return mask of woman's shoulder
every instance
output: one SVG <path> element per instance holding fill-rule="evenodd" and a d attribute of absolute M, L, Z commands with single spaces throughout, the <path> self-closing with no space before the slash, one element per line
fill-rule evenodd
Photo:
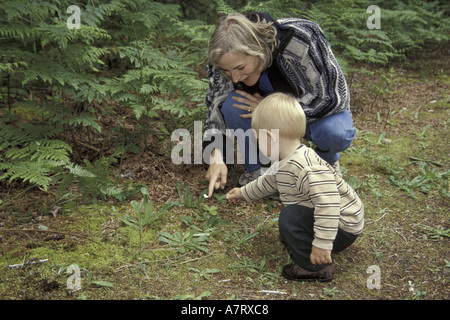
<path fill-rule="evenodd" d="M 309 34 L 315 34 L 320 33 L 318 34 L 324 33 L 319 25 L 319 24 L 309 20 L 300 18 L 284 18 L 277 20 L 278 24 L 283 28 L 289 29 L 293 29 L 296 34 L 301 33 L 302 35 Z"/>
<path fill-rule="evenodd" d="M 277 19 L 277 21 L 280 25 L 285 26 L 300 26 L 298 25 L 305 26 L 319 26 L 318 24 L 312 21 L 306 19 L 300 18 L 293 17 L 289 18 L 285 18 Z"/>

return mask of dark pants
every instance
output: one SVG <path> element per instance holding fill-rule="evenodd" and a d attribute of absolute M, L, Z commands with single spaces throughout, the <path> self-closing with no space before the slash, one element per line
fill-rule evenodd
<path fill-rule="evenodd" d="M 304 269 L 310 271 L 318 271 L 325 267 L 328 264 L 317 265 L 313 265 L 310 260 L 310 256 L 312 247 L 312 243 L 314 239 L 314 232 L 313 228 L 314 224 L 314 209 L 296 205 L 290 205 L 282 209 L 279 218 L 279 228 L 282 241 L 286 244 L 294 262 Z M 356 240 L 357 236 L 344 231 L 339 228 L 337 235 L 333 243 L 333 248 L 332 253 L 340 252 L 348 247 Z"/>

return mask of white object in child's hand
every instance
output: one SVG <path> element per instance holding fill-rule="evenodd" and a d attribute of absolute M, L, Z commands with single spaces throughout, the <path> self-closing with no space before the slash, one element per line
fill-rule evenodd
<path fill-rule="evenodd" d="M 208 198 L 208 195 L 206 194 L 204 194 L 204 198 Z"/>

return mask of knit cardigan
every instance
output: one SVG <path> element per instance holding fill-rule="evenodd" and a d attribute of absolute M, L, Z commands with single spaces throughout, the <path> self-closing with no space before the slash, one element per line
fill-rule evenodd
<path fill-rule="evenodd" d="M 308 124 L 324 117 L 350 109 L 350 93 L 343 73 L 322 30 L 316 23 L 303 19 L 291 18 L 276 20 L 264 13 L 254 13 L 246 17 L 255 22 L 257 14 L 267 21 L 272 22 L 277 31 L 278 46 L 273 53 L 273 63 L 267 70 L 269 78 L 275 92 L 282 92 L 291 94 L 297 99 L 304 110 Z M 211 135 L 222 134 L 232 139 L 232 133 L 228 131 L 221 110 L 222 105 L 227 96 L 236 89 L 246 90 L 251 93 L 253 88 L 244 88 L 242 83 L 235 84 L 221 72 L 220 68 L 207 63 L 207 75 L 209 79 L 209 88 L 207 92 L 205 101 L 208 109 L 207 117 L 204 123 L 204 147 L 211 139 Z"/>

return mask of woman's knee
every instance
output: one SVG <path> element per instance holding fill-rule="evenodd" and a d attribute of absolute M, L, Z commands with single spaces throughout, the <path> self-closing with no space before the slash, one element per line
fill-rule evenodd
<path fill-rule="evenodd" d="M 324 140 L 329 141 L 330 150 L 341 151 L 348 149 L 351 145 L 353 141 L 355 136 L 356 130 L 354 127 L 346 127 L 342 126 L 344 127 L 339 127 L 332 132 L 329 132 L 328 137 Z"/>
<path fill-rule="evenodd" d="M 316 123 L 311 124 L 310 135 L 311 141 L 324 151 L 335 151 L 337 152 L 345 150 L 351 145 L 355 136 L 356 130 L 353 125 L 352 115 L 347 111 L 327 117 L 320 120 Z"/>
<path fill-rule="evenodd" d="M 234 91 L 229 94 L 225 100 L 222 105 L 222 109 L 221 110 L 226 122 L 226 123 L 229 128 L 239 128 L 239 124 L 245 119 L 241 117 L 241 115 L 246 113 L 246 111 L 234 107 L 233 105 L 237 103 L 238 102 L 233 99 L 233 97 L 243 97 Z"/>

